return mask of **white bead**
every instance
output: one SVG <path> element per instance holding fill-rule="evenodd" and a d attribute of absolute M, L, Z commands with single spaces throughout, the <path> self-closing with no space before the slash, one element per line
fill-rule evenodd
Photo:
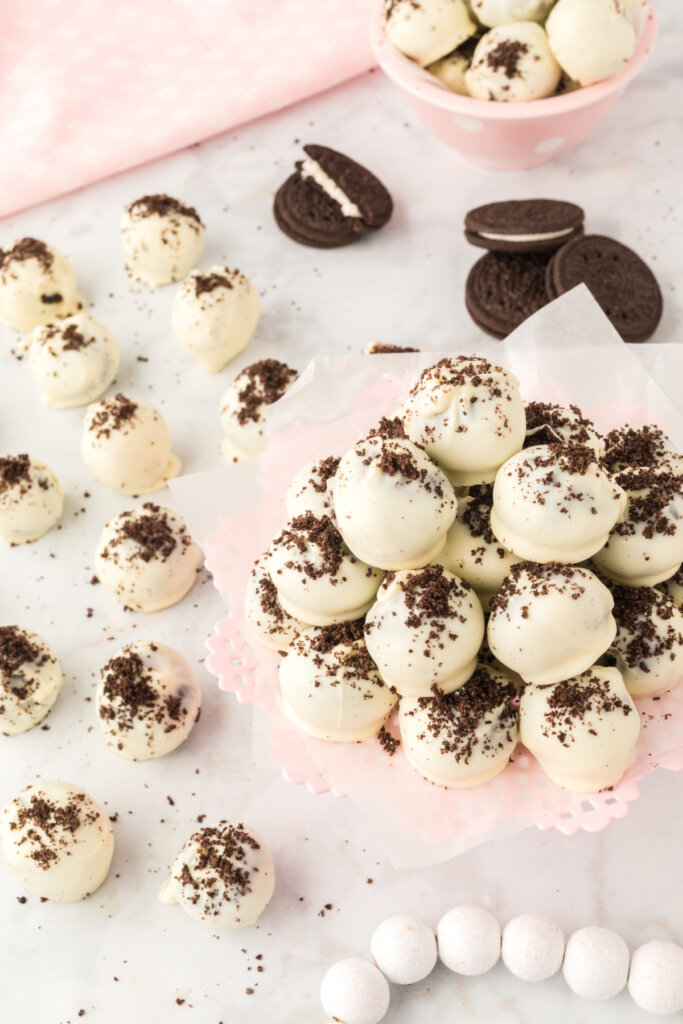
<path fill-rule="evenodd" d="M 613 931 L 602 927 L 592 926 L 578 930 L 571 936 L 566 946 L 563 970 L 565 979 L 570 988 L 578 995 L 588 999 L 605 1000 L 615 996 L 626 986 L 629 964 L 629 950 L 623 939 Z"/>
<path fill-rule="evenodd" d="M 474 976 L 484 974 L 496 964 L 500 956 L 501 940 L 500 926 L 490 913 L 482 908 L 474 906 L 461 906 L 451 909 L 439 922 L 437 932 L 439 955 L 443 963 L 454 972 L 465 975 Z"/>
<path fill-rule="evenodd" d="M 543 981 L 553 976 L 561 968 L 565 947 L 565 939 L 562 931 L 556 923 L 546 916 L 534 914 L 523 914 L 513 919 L 505 926 L 502 936 L 502 958 L 505 965 L 512 974 L 523 980 L 532 982 Z"/>
<path fill-rule="evenodd" d="M 332 1019 L 343 1024 L 378 1024 L 384 1017 L 389 1006 L 390 996 L 389 986 L 383 974 L 369 961 L 357 958 L 350 958 L 337 962 L 326 972 L 321 985 L 321 1001 L 326 1014 Z"/>
<path fill-rule="evenodd" d="M 418 919 L 407 915 L 396 915 L 381 923 L 375 930 L 371 939 L 370 949 L 377 966 L 390 981 L 397 984 L 411 984 L 425 978 L 434 968 L 437 958 L 436 938 L 432 928 Z"/>
<path fill-rule="evenodd" d="M 628 985 L 629 993 L 638 1007 L 652 1014 L 666 1015 L 675 1013 L 683 1009 L 683 949 L 674 943 L 665 941 L 651 941 L 637 948 L 632 957 Z"/>

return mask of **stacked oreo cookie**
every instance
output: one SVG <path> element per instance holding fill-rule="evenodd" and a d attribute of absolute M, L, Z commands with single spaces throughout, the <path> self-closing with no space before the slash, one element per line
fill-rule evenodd
<path fill-rule="evenodd" d="M 529 199 L 491 203 L 470 211 L 465 218 L 465 236 L 470 243 L 488 250 L 471 269 L 466 282 L 466 306 L 474 322 L 489 334 L 502 339 L 543 306 L 582 282 L 587 286 L 625 342 L 646 342 L 655 331 L 662 314 L 662 294 L 653 273 L 636 253 L 614 239 L 584 233 L 584 211 L 572 202 L 544 199 Z"/>

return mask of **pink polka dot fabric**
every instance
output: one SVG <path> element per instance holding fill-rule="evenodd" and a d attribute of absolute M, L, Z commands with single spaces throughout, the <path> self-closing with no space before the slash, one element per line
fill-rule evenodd
<path fill-rule="evenodd" d="M 83 0 L 77 3 L 52 0 L 2 0 L 0 14 L 0 217 L 160 156 L 297 101 L 362 72 L 374 64 L 368 41 L 368 0 L 113 0 Z"/>

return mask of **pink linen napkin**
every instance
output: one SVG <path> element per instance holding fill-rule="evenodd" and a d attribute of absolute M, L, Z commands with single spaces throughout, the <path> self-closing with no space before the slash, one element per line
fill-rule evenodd
<path fill-rule="evenodd" d="M 113 0 L 2 0 L 0 16 L 0 217 L 153 159 L 319 92 L 366 70 L 374 64 L 368 39 L 369 0 Z"/>

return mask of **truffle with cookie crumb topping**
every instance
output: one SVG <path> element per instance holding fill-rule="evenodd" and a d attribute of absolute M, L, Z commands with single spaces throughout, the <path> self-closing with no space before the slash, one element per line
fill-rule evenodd
<path fill-rule="evenodd" d="M 62 685 L 62 672 L 58 661 L 52 650 L 43 638 L 30 631 L 15 625 L 0 626 L 0 733 L 6 736 L 19 734 L 32 728 L 45 718 L 58 696 Z"/>
<path fill-rule="evenodd" d="M 221 446 L 223 457 L 229 462 L 236 462 L 261 452 L 265 446 L 265 412 L 268 406 L 281 399 L 297 379 L 298 373 L 286 364 L 270 357 L 252 364 L 244 369 L 225 390 L 221 398 L 220 421 L 224 436 Z"/>
<path fill-rule="evenodd" d="M 164 194 L 155 194 L 142 197 L 126 207 L 121 220 L 121 236 L 126 258 L 126 269 L 130 276 L 152 288 L 181 280 L 189 273 L 199 260 L 204 249 L 205 231 L 198 213 L 194 208 Z"/>
<path fill-rule="evenodd" d="M 667 595 L 648 587 L 638 588 L 615 586 L 612 590 L 617 631 L 613 644 L 605 659 L 609 663 L 614 660 L 632 697 L 655 697 L 667 692 L 683 680 L 683 613 Z"/>
<path fill-rule="evenodd" d="M 207 272 L 195 271 L 189 274 L 176 293 L 171 312 L 172 329 L 181 346 L 203 371 L 216 374 L 230 361 L 247 347 L 259 319 L 260 307 L 257 291 L 243 273 L 217 264 Z"/>
<path fill-rule="evenodd" d="M 53 471 L 45 464 L 24 453 L 18 455 L 0 457 L 0 537 L 12 546 L 37 540 L 50 530 L 59 520 L 63 513 L 65 497 L 58 480 Z"/>

